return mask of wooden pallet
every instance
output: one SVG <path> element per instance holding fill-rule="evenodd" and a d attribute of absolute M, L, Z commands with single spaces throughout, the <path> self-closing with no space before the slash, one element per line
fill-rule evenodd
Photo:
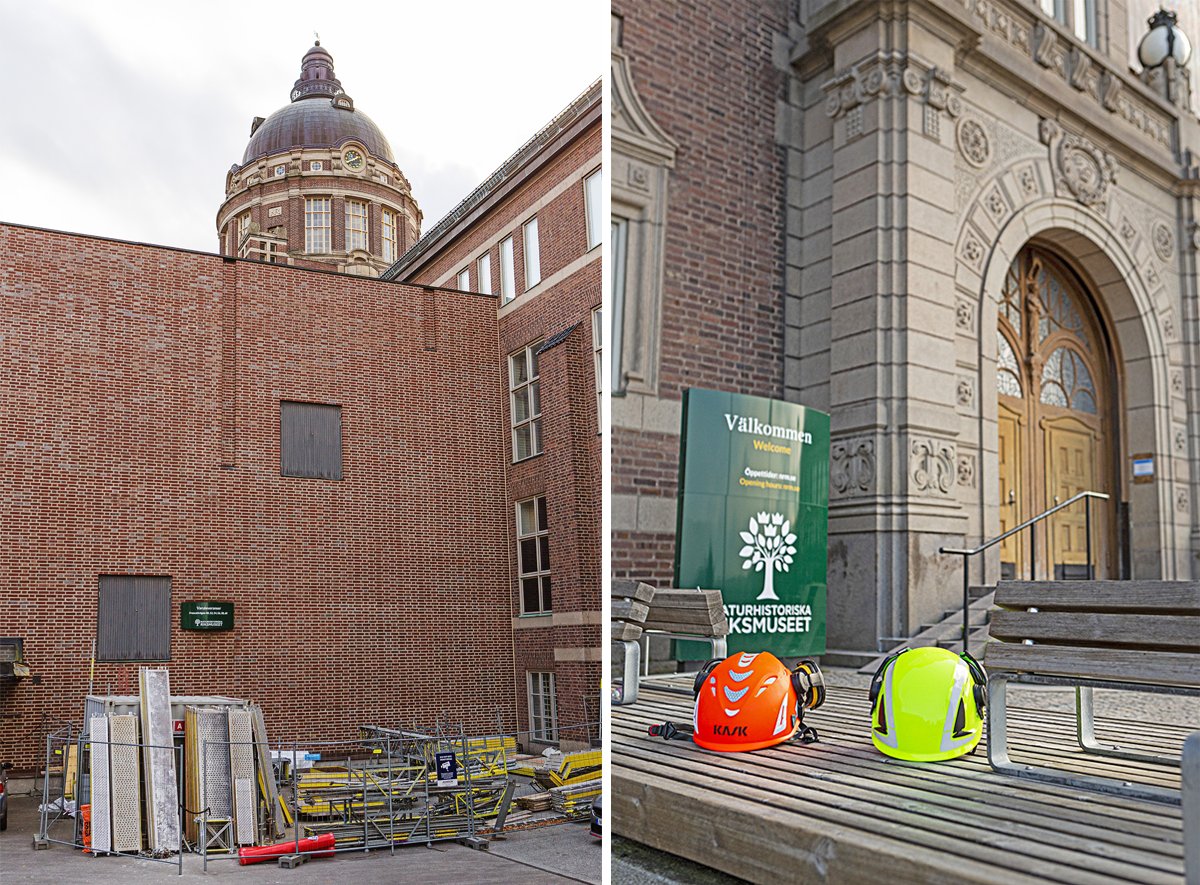
<path fill-rule="evenodd" d="M 751 753 L 715 753 L 684 742 L 647 737 L 647 726 L 661 722 L 691 723 L 692 695 L 669 693 L 670 685 L 643 683 L 638 704 L 612 708 L 612 825 L 615 833 L 757 883 L 864 883 L 1060 885 L 1183 885 L 1181 816 L 1179 807 L 1014 779 L 991 771 L 982 745 L 972 755 L 942 763 L 910 763 L 884 756 L 872 746 L 868 729 L 869 705 L 865 689 L 832 688 L 825 705 L 805 718 L 822 736 L 812 745 L 788 744 Z M 1015 761 L 1095 772 L 1179 789 L 1179 768 L 1085 756 L 1075 744 L 1073 715 L 1009 708 L 1010 751 Z M 1177 753 L 1192 727 L 1097 720 L 1097 730 L 1124 745 Z"/>

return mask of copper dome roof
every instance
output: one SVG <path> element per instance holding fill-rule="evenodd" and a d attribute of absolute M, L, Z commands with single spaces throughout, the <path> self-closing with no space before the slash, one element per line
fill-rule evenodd
<path fill-rule="evenodd" d="M 340 81 L 334 76 L 332 56 L 318 43 L 307 51 L 302 61 L 302 71 L 292 90 L 292 103 L 276 111 L 255 128 L 243 156 L 242 165 L 264 156 L 301 147 L 335 147 L 352 140 L 361 143 L 371 155 L 395 163 L 394 157 L 388 141 L 378 127 L 367 115 L 353 108 L 353 102 L 342 90 Z"/>

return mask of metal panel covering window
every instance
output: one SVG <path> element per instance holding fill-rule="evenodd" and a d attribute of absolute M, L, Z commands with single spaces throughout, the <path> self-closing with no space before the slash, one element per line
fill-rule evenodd
<path fill-rule="evenodd" d="M 143 661 L 169 661 L 171 633 L 171 576 L 100 575 L 97 614 L 96 660 L 110 662 Z"/>
<path fill-rule="evenodd" d="M 521 610 L 523 614 L 534 614 L 548 612 L 552 610 L 548 519 L 545 496 L 540 496 L 517 503 L 518 552 L 521 587 Z"/>
<path fill-rule="evenodd" d="M 360 249 L 367 250 L 367 206 L 365 202 L 349 199 L 345 201 L 346 250 Z"/>
<path fill-rule="evenodd" d="M 305 202 L 306 207 L 305 220 L 305 251 L 309 253 L 328 253 L 330 249 L 330 198 L 307 198 Z"/>
<path fill-rule="evenodd" d="M 557 742 L 557 718 L 554 674 L 550 672 L 539 672 L 527 671 L 530 709 L 530 726 L 533 740 Z"/>
<path fill-rule="evenodd" d="M 543 342 L 539 341 L 510 356 L 510 383 L 514 462 L 540 454 L 542 450 L 542 429 L 539 372 L 537 351 Z"/>
<path fill-rule="evenodd" d="M 342 480 L 341 406 L 283 400 L 280 404 L 280 441 L 281 475 L 291 477 Z"/>

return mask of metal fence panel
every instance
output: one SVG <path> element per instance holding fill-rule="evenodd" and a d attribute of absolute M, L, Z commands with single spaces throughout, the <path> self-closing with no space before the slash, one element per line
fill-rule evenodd
<path fill-rule="evenodd" d="M 282 401 L 280 405 L 280 443 L 281 475 L 294 477 L 342 480 L 341 406 L 302 402 Z"/>

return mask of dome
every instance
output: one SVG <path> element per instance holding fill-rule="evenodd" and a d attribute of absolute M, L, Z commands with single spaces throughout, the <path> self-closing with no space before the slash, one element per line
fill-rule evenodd
<path fill-rule="evenodd" d="M 255 127 L 243 157 L 242 166 L 263 156 L 302 147 L 335 147 L 352 140 L 360 142 L 371 155 L 395 163 L 394 157 L 386 137 L 369 117 L 354 108 L 352 99 L 346 95 L 334 73 L 332 56 L 318 42 L 303 57 L 301 74 L 293 86 L 290 104 L 276 111 Z"/>

